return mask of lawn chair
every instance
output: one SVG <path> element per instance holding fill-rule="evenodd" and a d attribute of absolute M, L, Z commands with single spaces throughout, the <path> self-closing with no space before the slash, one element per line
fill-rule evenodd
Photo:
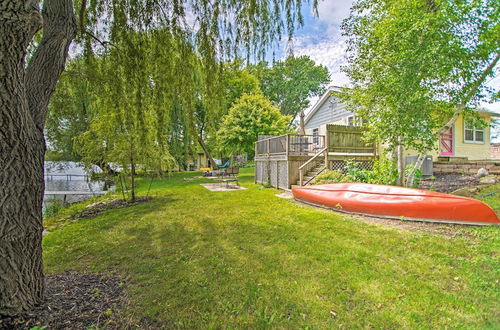
<path fill-rule="evenodd" d="M 239 167 L 229 167 L 231 168 L 227 168 L 225 171 L 226 176 L 231 177 L 236 177 L 239 173 Z"/>

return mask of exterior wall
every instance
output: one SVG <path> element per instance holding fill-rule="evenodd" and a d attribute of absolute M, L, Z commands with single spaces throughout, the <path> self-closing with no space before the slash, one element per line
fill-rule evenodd
<path fill-rule="evenodd" d="M 464 118 L 461 114 L 453 126 L 453 156 L 450 157 L 457 157 L 466 158 L 469 160 L 484 160 L 491 159 L 490 152 L 490 126 L 485 127 L 485 143 L 471 143 L 465 142 L 464 135 Z M 440 156 L 439 145 L 439 141 L 437 141 L 434 149 L 427 154 L 432 156 L 434 161 L 437 161 Z M 408 149 L 404 151 L 404 157 L 418 154 L 415 150 Z M 487 123 L 491 123 L 491 117 L 487 116 L 483 116 L 483 118 Z"/>
<path fill-rule="evenodd" d="M 460 115 L 455 124 L 454 129 L 454 157 L 466 157 L 470 160 L 484 160 L 490 158 L 490 126 L 485 127 L 485 142 L 481 144 L 475 143 L 471 143 L 465 142 L 464 137 L 464 117 Z M 487 116 L 488 117 L 484 116 L 485 121 L 489 124 L 491 120 L 491 117 Z"/>
<path fill-rule="evenodd" d="M 207 168 L 208 166 L 208 161 L 206 155 L 203 153 L 198 153 L 197 156 L 196 163 L 196 167 L 197 165 L 198 169 L 200 168 Z"/>
<path fill-rule="evenodd" d="M 330 96 L 313 115 L 307 122 L 304 128 L 309 129 L 318 128 L 322 126 L 327 124 L 336 123 L 346 117 L 353 114 L 353 113 L 345 109 L 345 105 L 339 102 L 338 99 L 333 96 Z M 345 124 L 345 121 L 341 123 L 341 124 Z"/>
<path fill-rule="evenodd" d="M 498 160 L 500 160 L 500 143 L 495 143 L 497 144 L 491 144 L 490 149 L 490 155 L 491 159 Z"/>
<path fill-rule="evenodd" d="M 318 127 L 310 128 L 305 128 L 305 134 L 308 135 L 313 135 L 313 129 L 318 128 L 318 135 L 322 136 L 326 136 L 327 134 L 327 124 L 323 124 Z"/>

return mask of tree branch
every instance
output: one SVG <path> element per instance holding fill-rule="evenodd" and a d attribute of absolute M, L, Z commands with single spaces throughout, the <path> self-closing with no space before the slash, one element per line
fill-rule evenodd
<path fill-rule="evenodd" d="M 467 104 L 477 91 L 481 85 L 496 66 L 500 59 L 500 53 L 497 53 L 495 57 L 486 68 L 482 73 L 479 78 L 474 84 L 460 104 L 458 105 L 456 110 L 450 120 L 439 130 L 438 135 L 439 136 L 449 130 L 455 122 L 460 114 L 463 112 Z"/>
<path fill-rule="evenodd" d="M 75 37 L 76 33 L 76 23 L 73 10 L 73 0 L 45 0 L 42 11 L 43 25 L 43 34 L 41 42 L 26 70 L 26 90 L 29 110 L 34 121 L 38 128 L 43 131 L 49 101 L 58 80 L 64 68 L 70 44 Z"/>

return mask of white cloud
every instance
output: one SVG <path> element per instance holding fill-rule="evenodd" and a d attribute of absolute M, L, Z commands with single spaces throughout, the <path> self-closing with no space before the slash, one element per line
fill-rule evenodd
<path fill-rule="evenodd" d="M 317 63 L 326 66 L 331 73 L 331 85 L 342 86 L 348 84 L 349 80 L 345 74 L 341 72 L 341 66 L 345 64 L 346 46 L 344 38 L 337 32 L 336 34 L 330 35 L 323 39 L 318 41 L 310 36 L 305 36 L 297 37 L 294 41 L 294 55 L 298 56 L 307 55 Z"/>
<path fill-rule="evenodd" d="M 352 6 L 353 0 L 323 0 L 318 4 L 318 8 L 319 20 L 325 23 L 329 26 L 334 25 L 340 25 L 343 19 L 347 18 L 349 14 L 351 6 Z"/>

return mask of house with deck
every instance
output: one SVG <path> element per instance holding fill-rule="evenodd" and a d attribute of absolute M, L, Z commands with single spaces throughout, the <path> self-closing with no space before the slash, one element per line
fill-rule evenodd
<path fill-rule="evenodd" d="M 330 87 L 311 109 L 304 120 L 305 135 L 296 135 L 292 134 L 275 137 L 262 136 L 256 144 L 255 165 L 256 182 L 267 182 L 275 187 L 287 189 L 296 184 L 302 185 L 306 184 L 325 169 L 342 169 L 346 160 L 355 160 L 361 167 L 370 168 L 373 161 L 383 151 L 383 146 L 365 142 L 362 138 L 363 133 L 366 129 L 363 125 L 363 120 L 351 111 L 347 107 L 339 98 L 337 93 L 341 92 L 340 87 Z M 500 165 L 491 160 L 490 144 L 491 130 L 490 126 L 482 127 L 475 127 L 461 115 L 452 127 L 436 141 L 436 149 L 430 153 L 425 166 L 441 171 L 463 172 L 464 168 L 471 173 L 482 167 L 498 171 Z M 477 110 L 486 123 L 492 122 L 492 118 L 500 115 L 481 108 Z M 405 155 L 410 162 L 414 152 L 406 150 Z"/>

